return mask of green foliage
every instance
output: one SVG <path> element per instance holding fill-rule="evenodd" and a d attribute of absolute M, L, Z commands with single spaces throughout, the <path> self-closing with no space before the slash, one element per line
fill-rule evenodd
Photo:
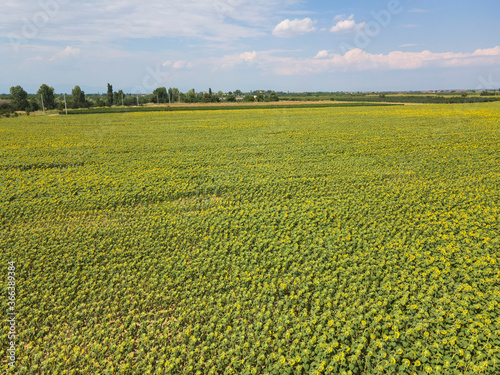
<path fill-rule="evenodd" d="M 215 103 L 220 102 L 219 96 L 216 94 L 204 93 L 203 96 L 203 100 L 201 100 L 205 103 Z"/>
<path fill-rule="evenodd" d="M 179 101 L 180 94 L 181 94 L 178 88 L 170 88 L 168 89 L 168 93 L 170 96 L 170 101 L 173 103 L 175 103 Z"/>
<path fill-rule="evenodd" d="M 236 97 L 232 94 L 228 94 L 226 97 L 226 101 L 229 102 L 236 102 Z"/>
<path fill-rule="evenodd" d="M 72 93 L 72 108 L 83 108 L 87 107 L 87 104 L 85 98 L 85 94 L 78 85 L 73 88 Z"/>
<path fill-rule="evenodd" d="M 40 107 L 38 103 L 38 99 L 37 101 L 36 97 L 32 97 L 29 101 L 29 111 L 37 111 L 41 108 Z"/>
<path fill-rule="evenodd" d="M 102 107 L 106 106 L 106 102 L 100 97 L 98 97 L 95 101 L 95 106 L 98 107 Z"/>
<path fill-rule="evenodd" d="M 54 88 L 49 86 L 45 84 L 42 84 L 37 92 L 37 100 L 39 100 L 40 108 L 42 104 L 41 96 L 42 98 L 43 96 L 43 102 L 44 108 L 48 110 L 55 109 L 56 107 L 54 93 Z"/>
<path fill-rule="evenodd" d="M 206 92 L 206 93 L 203 94 L 203 102 L 208 103 L 212 102 L 212 96 L 211 94 Z"/>
<path fill-rule="evenodd" d="M 17 87 L 11 87 L 10 90 L 10 96 L 13 109 L 17 111 L 24 111 L 29 110 L 29 103 L 27 99 L 28 95 L 26 91 L 20 86 L 15 86 Z"/>
<path fill-rule="evenodd" d="M 108 82 L 107 87 L 107 104 L 108 106 L 112 106 L 114 102 L 113 90 L 112 85 L 111 86 Z"/>
<path fill-rule="evenodd" d="M 244 102 L 255 102 L 255 99 L 253 95 L 248 94 L 244 96 L 243 101 Z"/>
<path fill-rule="evenodd" d="M 115 104 L 116 105 L 122 105 L 122 98 L 123 100 L 125 95 L 122 89 L 119 90 L 113 93 L 113 101 Z"/>
<path fill-rule="evenodd" d="M 157 112 L 70 116 L 32 116 L 0 121 L 2 160 L 0 178 L 0 263 L 5 271 L 8 261 L 16 261 L 18 347 L 20 351 L 13 374 L 253 374 L 417 374 L 433 372 L 447 374 L 498 374 L 500 347 L 500 290 L 498 218 L 499 214 L 498 135 L 499 102 L 471 106 L 457 105 L 294 108 L 285 107 L 256 110 Z M 1 342 L 7 342 L 8 330 L 0 332 Z M 0 308 L 7 312 L 7 298 L 2 298 Z"/>
<path fill-rule="evenodd" d="M 136 96 L 130 95 L 129 96 L 125 96 L 124 101 L 124 105 L 127 106 L 135 106 L 137 105 L 137 101 Z"/>
<path fill-rule="evenodd" d="M 14 108 L 8 101 L 1 99 L 0 100 L 0 117 L 2 116 L 9 117 L 15 112 Z"/>
<path fill-rule="evenodd" d="M 12 106 L 8 101 L 1 99 L 0 100 L 0 109 L 5 110 L 3 109 L 11 108 Z"/>
<path fill-rule="evenodd" d="M 152 95 L 151 98 L 151 102 L 156 103 L 167 103 L 169 102 L 168 98 L 167 89 L 164 87 L 159 87 L 154 90 Z"/>
<path fill-rule="evenodd" d="M 274 102 L 280 101 L 279 100 L 279 98 L 277 94 L 273 91 L 272 91 L 269 96 L 269 101 Z"/>
<path fill-rule="evenodd" d="M 190 89 L 187 94 L 186 101 L 188 103 L 196 103 L 198 101 L 195 90 L 194 89 Z"/>

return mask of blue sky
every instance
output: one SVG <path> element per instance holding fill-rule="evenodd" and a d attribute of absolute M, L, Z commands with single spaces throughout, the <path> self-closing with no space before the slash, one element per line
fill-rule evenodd
<path fill-rule="evenodd" d="M 0 17 L 0 92 L 8 93 L 10 86 L 21 85 L 29 92 L 35 92 L 43 82 L 54 87 L 57 93 L 68 92 L 77 84 L 87 92 L 105 92 L 108 81 L 117 90 L 122 88 L 125 92 L 150 93 L 157 86 L 178 87 L 182 92 L 194 88 L 198 91 L 273 89 L 279 91 L 361 91 L 384 90 L 477 89 L 500 88 L 500 2 L 496 0 L 461 1 L 453 0 L 342 0 L 318 1 L 296 0 L 152 0 L 143 2 L 135 0 L 4 0 Z"/>

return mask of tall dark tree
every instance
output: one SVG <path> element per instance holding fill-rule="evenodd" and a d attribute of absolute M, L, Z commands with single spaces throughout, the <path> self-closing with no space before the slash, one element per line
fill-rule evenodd
<path fill-rule="evenodd" d="M 11 87 L 10 90 L 11 99 L 14 110 L 22 111 L 29 110 L 29 103 L 27 99 L 27 93 L 21 86 L 17 86 L 15 87 Z"/>
<path fill-rule="evenodd" d="M 72 93 L 72 104 L 73 108 L 81 108 L 86 107 L 85 96 L 85 94 L 78 85 L 73 88 Z"/>
<path fill-rule="evenodd" d="M 43 104 L 46 109 L 54 109 L 55 107 L 54 88 L 49 86 L 45 84 L 42 84 L 37 92 L 37 96 L 38 98 L 43 97 Z"/>
<path fill-rule="evenodd" d="M 113 104 L 113 91 L 112 84 L 111 86 L 108 82 L 107 87 L 107 104 L 108 106 L 112 106 Z"/>

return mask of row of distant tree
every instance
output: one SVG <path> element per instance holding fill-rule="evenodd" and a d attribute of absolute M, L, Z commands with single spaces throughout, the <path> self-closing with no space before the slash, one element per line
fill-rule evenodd
<path fill-rule="evenodd" d="M 57 109 L 61 110 L 65 108 L 83 108 L 113 106 L 125 106 L 142 105 L 148 103 L 195 103 L 234 102 L 239 101 L 250 102 L 279 101 L 278 95 L 273 91 L 268 91 L 264 93 L 250 94 L 245 95 L 239 90 L 225 94 L 221 91 L 214 93 L 210 88 L 208 92 L 196 92 L 193 88 L 186 93 L 182 93 L 178 88 L 172 88 L 160 87 L 154 90 L 152 94 L 148 95 L 126 94 L 121 90 L 113 91 L 112 85 L 108 83 L 107 88 L 107 94 L 105 97 L 96 94 L 86 95 L 79 86 L 75 86 L 68 98 L 64 96 L 54 94 L 54 88 L 43 83 L 35 95 L 30 95 L 20 86 L 10 87 L 10 105 L 13 111 L 25 111 L 28 113 L 42 109 Z"/>
<path fill-rule="evenodd" d="M 61 100 L 56 100 L 56 96 L 54 93 L 54 88 L 42 83 L 35 96 L 29 94 L 20 86 L 10 87 L 10 105 L 14 111 L 26 111 L 29 115 L 29 112 L 38 110 L 42 108 L 49 110 L 58 108 L 63 109 L 65 105 L 65 99 Z M 82 108 L 89 107 L 91 103 L 86 99 L 85 94 L 79 86 L 75 86 L 69 101 L 66 105 L 70 108 Z"/>

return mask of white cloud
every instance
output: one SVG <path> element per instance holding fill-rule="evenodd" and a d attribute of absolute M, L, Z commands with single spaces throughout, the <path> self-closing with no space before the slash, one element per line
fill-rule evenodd
<path fill-rule="evenodd" d="M 212 66 L 214 70 L 223 69 L 230 69 L 241 64 L 250 64 L 254 63 L 258 56 L 258 54 L 255 50 L 251 52 L 246 52 L 229 55 L 226 55 L 220 58 L 200 59 L 203 63 L 207 62 Z"/>
<path fill-rule="evenodd" d="M 487 49 L 480 49 L 476 50 L 473 54 L 473 56 L 496 56 L 500 55 L 500 47 L 498 46 L 493 48 Z"/>
<path fill-rule="evenodd" d="M 239 55 L 239 57 L 243 60 L 247 62 L 251 62 L 252 61 L 256 58 L 257 54 L 254 50 L 253 52 L 245 52 Z"/>
<path fill-rule="evenodd" d="M 171 64 L 172 68 L 177 69 L 191 68 L 193 65 L 193 64 L 184 60 L 179 60 Z"/>
<path fill-rule="evenodd" d="M 323 58 L 328 57 L 329 53 L 327 50 L 323 50 L 319 51 L 315 57 L 316 58 Z"/>
<path fill-rule="evenodd" d="M 80 51 L 81 52 L 79 48 L 74 48 L 70 46 L 68 46 L 62 51 L 58 52 L 50 58 L 49 57 L 49 61 L 58 61 L 65 60 L 72 57 L 77 57 L 80 55 Z"/>
<path fill-rule="evenodd" d="M 346 18 L 345 15 L 337 15 L 333 20 L 338 22 L 329 30 L 333 33 L 341 33 L 354 32 L 363 28 L 367 25 L 363 22 L 356 24 L 353 13 L 350 16 Z"/>
<path fill-rule="evenodd" d="M 286 19 L 281 22 L 275 27 L 273 31 L 273 35 L 280 37 L 290 37 L 307 34 L 307 33 L 317 31 L 313 24 L 317 23 L 308 17 L 300 20 L 296 19 L 292 20 Z"/>
<path fill-rule="evenodd" d="M 78 56 L 80 53 L 80 49 L 78 48 L 74 48 L 68 45 L 62 53 L 63 55 L 68 56 Z"/>
<path fill-rule="evenodd" d="M 399 45 L 398 47 L 403 48 L 409 47 L 413 47 L 417 45 L 418 44 L 401 44 L 403 45 Z"/>

